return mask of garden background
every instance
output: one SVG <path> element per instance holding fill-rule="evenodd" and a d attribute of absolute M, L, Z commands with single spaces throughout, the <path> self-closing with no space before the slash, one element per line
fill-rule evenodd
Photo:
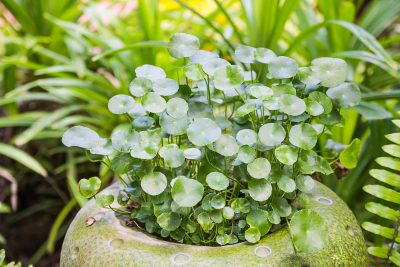
<path fill-rule="evenodd" d="M 361 139 L 363 146 L 357 167 L 349 172 L 339 166 L 334 175 L 319 178 L 345 200 L 361 223 L 367 220 L 390 226 L 389 222 L 366 211 L 364 206 L 370 197 L 362 189 L 365 184 L 375 183 L 367 172 L 376 165 L 375 158 L 383 154 L 381 147 L 388 142 L 383 136 L 397 130 L 390 120 L 399 117 L 400 79 L 399 65 L 400 53 L 400 0 L 205 0 L 201 1 L 157 0 L 106 1 L 42 0 L 0 0 L 0 248 L 5 247 L 8 259 L 43 266 L 57 266 L 63 237 L 73 216 L 86 201 L 78 192 L 77 183 L 79 179 L 98 175 L 105 185 L 113 180 L 112 173 L 103 166 L 89 161 L 83 151 L 63 148 L 60 139 L 67 127 L 78 124 L 91 127 L 106 136 L 120 121 L 107 110 L 108 98 L 119 93 L 128 93 L 129 82 L 134 78 L 134 69 L 143 64 L 155 64 L 171 72 L 175 67 L 165 48 L 170 35 L 176 32 L 184 32 L 198 36 L 204 49 L 214 51 L 231 61 L 235 61 L 233 50 L 239 44 L 270 48 L 278 54 L 292 57 L 307 66 L 313 58 L 328 56 L 344 58 L 351 66 L 349 79 L 359 83 L 363 98 L 362 103 L 354 109 L 346 110 L 343 115 L 345 120 L 333 130 L 333 141 L 327 145 L 347 144 L 356 137 Z M 365 232 L 368 243 L 380 244 L 383 239 Z"/>

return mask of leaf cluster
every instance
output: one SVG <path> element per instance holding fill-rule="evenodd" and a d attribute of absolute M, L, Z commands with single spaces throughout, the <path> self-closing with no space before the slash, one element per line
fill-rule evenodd
<path fill-rule="evenodd" d="M 177 33 L 172 36 L 169 45 L 169 53 L 181 64 L 177 69 L 177 75 L 184 78 L 177 81 L 168 77 L 162 68 L 151 65 L 144 65 L 135 69 L 136 78 L 130 83 L 130 95 L 117 94 L 108 101 L 108 110 L 115 114 L 126 116 L 130 122 L 116 127 L 109 138 L 100 137 L 94 130 L 81 126 L 74 126 L 64 133 L 62 140 L 66 146 L 76 146 L 88 149 L 90 153 L 104 156 L 105 161 L 126 186 L 117 199 L 119 205 L 136 206 L 133 210 L 123 211 L 145 228 L 147 232 L 182 243 L 220 245 L 233 244 L 245 240 L 254 244 L 270 231 L 278 229 L 291 218 L 290 229 L 296 248 L 301 251 L 314 251 L 323 247 L 326 241 L 326 227 L 321 217 L 315 211 L 301 209 L 294 200 L 299 192 L 308 193 L 314 189 L 313 175 L 317 173 L 328 175 L 332 173 L 331 163 L 317 149 L 318 138 L 323 135 L 330 136 L 330 127 L 341 122 L 340 109 L 352 107 L 360 102 L 360 89 L 353 83 L 345 82 L 347 75 L 347 65 L 345 61 L 335 58 L 317 58 L 311 62 L 311 66 L 299 67 L 296 61 L 288 57 L 275 55 L 270 49 L 239 46 L 235 52 L 235 60 L 244 64 L 235 65 L 213 53 L 199 49 L 199 40 L 192 35 Z M 95 195 L 100 187 L 98 177 L 80 181 L 80 190 L 87 198 Z M 348 145 L 341 155 L 349 165 L 356 163 L 359 145 Z M 114 197 L 100 194 L 95 197 L 100 206 L 113 208 Z M 265 82 L 261 83 L 258 75 L 251 67 L 256 63 L 262 65 L 267 72 Z M 307 233 L 319 234 L 319 242 L 315 243 Z"/>

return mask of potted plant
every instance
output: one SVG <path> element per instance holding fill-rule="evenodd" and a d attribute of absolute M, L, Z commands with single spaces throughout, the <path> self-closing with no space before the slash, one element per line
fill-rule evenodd
<path fill-rule="evenodd" d="M 182 65 L 171 72 L 177 80 L 167 78 L 164 70 L 151 64 L 136 68 L 136 78 L 131 82 L 129 90 L 132 95 L 118 94 L 108 101 L 109 112 L 126 117 L 126 123 L 116 127 L 109 138 L 100 137 L 95 131 L 83 126 L 74 126 L 64 133 L 62 140 L 65 145 L 81 147 L 102 158 L 102 162 L 112 169 L 119 181 L 100 193 L 101 180 L 96 177 L 79 180 L 79 191 L 87 198 L 93 197 L 78 214 L 70 226 L 64 241 L 61 257 L 61 266 L 231 266 L 364 266 L 368 264 L 366 249 L 361 231 L 351 211 L 332 191 L 313 179 L 317 175 L 331 175 L 338 158 L 344 167 L 354 167 L 359 149 L 359 140 L 354 140 L 350 145 L 328 150 L 324 149 L 324 143 L 329 139 L 330 127 L 341 123 L 340 109 L 357 105 L 360 100 L 360 89 L 353 83 L 345 82 L 347 71 L 346 61 L 334 58 L 316 58 L 309 67 L 298 67 L 298 63 L 289 57 L 277 56 L 270 49 L 239 46 L 235 52 L 235 61 L 244 65 L 234 65 L 211 52 L 200 50 L 199 40 L 192 35 L 177 33 L 172 36 L 168 46 L 169 52 Z M 252 69 L 256 62 L 260 68 L 258 73 Z M 321 143 L 317 150 L 318 139 Z"/>

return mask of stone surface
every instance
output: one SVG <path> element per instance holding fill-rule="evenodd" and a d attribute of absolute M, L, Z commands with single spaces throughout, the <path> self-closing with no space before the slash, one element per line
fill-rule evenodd
<path fill-rule="evenodd" d="M 317 211 L 324 219 L 329 228 L 329 244 L 323 249 L 317 253 L 308 254 L 302 253 L 295 254 L 287 227 L 265 237 L 257 244 L 242 243 L 233 245 L 218 247 L 211 247 L 187 245 L 164 241 L 130 227 L 123 226 L 123 220 L 118 219 L 112 210 L 98 208 L 92 199 L 83 207 L 70 225 L 63 244 L 61 255 L 61 266 L 143 266 L 147 267 L 166 266 L 252 266 L 291 266 L 353 266 L 357 267 L 370 266 L 367 254 L 365 242 L 360 228 L 354 216 L 345 203 L 332 190 L 317 182 L 315 188 L 311 194 L 301 194 L 298 199 L 304 207 Z M 114 184 L 102 192 L 117 194 L 122 186 L 118 184 Z M 90 226 L 86 226 L 86 220 L 92 216 L 96 221 Z"/>

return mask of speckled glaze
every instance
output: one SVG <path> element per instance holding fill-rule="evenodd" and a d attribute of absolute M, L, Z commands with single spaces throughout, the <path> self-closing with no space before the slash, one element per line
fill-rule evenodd
<path fill-rule="evenodd" d="M 68 229 L 63 245 L 61 255 L 61 266 L 65 267 L 70 266 L 143 266 L 147 267 L 168 266 L 202 266 L 206 267 L 229 266 L 279 266 L 304 266 L 353 266 L 357 267 L 370 266 L 367 254 L 365 242 L 360 228 L 354 216 L 345 203 L 334 193 L 334 192 L 318 182 L 312 194 L 300 194 L 299 199 L 303 206 L 317 211 L 324 219 L 329 228 L 329 244 L 323 249 L 317 253 L 308 254 L 302 253 L 295 254 L 287 227 L 265 237 L 257 244 L 242 243 L 234 245 L 218 247 L 211 247 L 187 245 L 164 241 L 130 227 L 124 226 L 124 221 L 116 217 L 112 210 L 98 208 L 92 199 L 79 212 Z M 121 188 L 121 184 L 115 184 L 102 191 L 106 193 L 117 194 Z M 86 220 L 92 216 L 96 221 L 90 226 L 86 226 Z"/>

